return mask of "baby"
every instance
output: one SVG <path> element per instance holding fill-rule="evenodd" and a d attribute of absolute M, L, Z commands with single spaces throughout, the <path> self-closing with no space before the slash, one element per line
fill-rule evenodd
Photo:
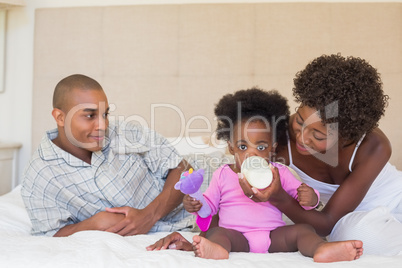
<path fill-rule="evenodd" d="M 234 157 L 236 163 L 229 165 L 225 164 L 214 172 L 210 185 L 204 194 L 206 205 L 210 206 L 212 214 L 219 214 L 219 221 L 218 226 L 209 228 L 204 235 L 194 235 L 192 245 L 196 256 L 209 259 L 227 259 L 230 252 L 250 252 L 263 253 L 300 251 L 304 256 L 313 257 L 315 262 L 328 262 L 354 260 L 360 257 L 363 251 L 361 241 L 356 240 L 328 243 L 319 236 L 311 226 L 304 224 L 286 225 L 282 218 L 282 213 L 269 202 L 255 202 L 252 195 L 246 196 L 240 186 L 238 173 L 244 160 L 251 156 L 259 156 L 271 163 L 274 181 L 279 180 L 284 190 L 290 194 L 306 210 L 313 209 L 318 203 L 319 199 L 316 191 L 296 179 L 286 166 L 270 161 L 277 147 L 286 144 L 286 132 L 289 116 L 289 111 L 286 99 L 275 91 L 266 92 L 257 88 L 253 88 L 226 95 L 220 100 L 215 109 L 215 114 L 218 118 L 217 137 L 228 142 L 229 151 Z M 188 212 L 194 213 L 200 210 L 202 204 L 187 194 L 183 200 L 183 205 Z M 163 248 L 173 240 L 165 239 L 147 248 L 150 250 Z"/>

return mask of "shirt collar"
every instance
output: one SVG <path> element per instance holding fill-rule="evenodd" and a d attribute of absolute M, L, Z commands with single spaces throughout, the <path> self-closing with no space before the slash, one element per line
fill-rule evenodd
<path fill-rule="evenodd" d="M 39 146 L 39 155 L 43 160 L 48 161 L 59 159 L 64 159 L 69 165 L 74 166 L 90 166 L 89 164 L 76 157 L 69 153 L 65 151 L 53 143 L 52 140 L 58 136 L 58 129 L 53 129 L 48 131 L 47 131 L 45 136 L 43 137 L 41 142 Z M 92 160 L 95 156 L 98 158 L 104 158 L 104 152 L 109 148 L 110 140 L 107 136 L 105 140 L 105 145 L 101 151 L 94 152 L 92 156 Z"/>
<path fill-rule="evenodd" d="M 152 141 L 153 136 L 151 131 L 131 122 L 124 122 L 119 124 L 110 124 L 109 130 L 110 146 L 111 150 L 116 154 L 123 154 L 142 153 L 146 152 L 150 150 L 150 144 Z"/>
<path fill-rule="evenodd" d="M 135 124 L 129 123 L 115 124 L 110 122 L 105 139 L 105 145 L 101 151 L 94 152 L 92 156 L 92 161 L 95 157 L 104 159 L 106 154 L 109 152 L 109 148 L 111 148 L 114 154 L 122 154 L 143 153 L 150 150 L 149 144 L 154 137 L 154 133 Z M 58 128 L 47 131 L 39 146 L 39 154 L 42 159 L 47 161 L 59 159 L 64 159 L 69 165 L 76 166 L 90 166 L 89 164 L 74 156 L 55 145 L 52 141 L 54 139 L 58 136 Z"/>

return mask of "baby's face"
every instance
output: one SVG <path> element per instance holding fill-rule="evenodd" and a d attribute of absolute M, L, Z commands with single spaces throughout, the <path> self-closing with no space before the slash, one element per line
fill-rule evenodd
<path fill-rule="evenodd" d="M 262 121 L 258 120 L 254 121 L 247 121 L 245 120 L 234 125 L 233 133 L 231 141 L 229 143 L 229 151 L 234 155 L 236 164 L 235 169 L 236 172 L 240 172 L 241 165 L 245 159 L 251 156 L 258 156 L 262 157 L 268 161 L 270 161 L 271 154 L 274 152 L 275 148 L 272 143 L 271 127 Z"/>

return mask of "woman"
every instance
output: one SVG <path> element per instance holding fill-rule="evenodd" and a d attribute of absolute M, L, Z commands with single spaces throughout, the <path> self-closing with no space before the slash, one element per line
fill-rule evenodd
<path fill-rule="evenodd" d="M 245 181 L 240 181 L 245 194 L 254 194 L 255 202 L 268 200 L 295 222 L 300 222 L 312 224 L 321 236 L 329 235 L 329 241 L 345 240 L 350 238 L 362 240 L 366 254 L 395 255 L 402 251 L 402 172 L 395 169 L 388 161 L 391 155 L 391 146 L 388 139 L 381 130 L 377 128 L 379 120 L 384 113 L 388 98 L 383 92 L 381 79 L 377 71 L 363 59 L 338 55 L 324 55 L 314 60 L 295 76 L 293 94 L 300 105 L 289 120 L 289 140 L 287 148 L 278 148 L 277 161 L 282 161 L 296 171 L 303 181 L 320 192 L 322 201 L 326 204 L 322 211 L 304 211 L 279 187 L 259 192 L 250 188 Z"/>
<path fill-rule="evenodd" d="M 293 94 L 300 105 L 289 121 L 289 138 L 288 145 L 277 149 L 276 161 L 284 163 L 294 169 L 305 183 L 319 191 L 325 206 L 321 211 L 312 210 L 306 211 L 281 188 L 279 176 L 276 171 L 271 186 L 261 191 L 254 189 L 243 179 L 238 180 L 245 194 L 257 202 L 269 201 L 296 223 L 307 223 L 312 225 L 320 236 L 327 236 L 330 241 L 357 239 L 363 241 L 365 254 L 396 255 L 402 251 L 402 172 L 397 170 L 388 162 L 391 155 L 391 146 L 388 139 L 378 127 L 379 120 L 383 115 L 389 98 L 383 92 L 381 79 L 376 69 L 362 59 L 354 57 L 343 57 L 339 55 L 322 55 L 309 63 L 305 69 L 295 75 Z M 160 248 L 164 248 L 173 243 L 177 248 L 190 249 L 179 234 L 175 233 L 159 241 Z"/>

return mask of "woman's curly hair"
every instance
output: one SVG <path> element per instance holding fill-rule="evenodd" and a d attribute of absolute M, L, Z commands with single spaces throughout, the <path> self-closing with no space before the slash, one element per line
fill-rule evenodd
<path fill-rule="evenodd" d="M 287 142 L 287 136 L 286 132 L 288 128 L 289 114 L 290 114 L 287 99 L 281 95 L 275 90 L 265 91 L 254 86 L 253 88 L 245 90 L 240 90 L 232 94 L 224 95 L 217 104 L 214 111 L 218 121 L 216 133 L 218 139 L 229 141 L 231 137 L 234 127 L 237 122 L 245 120 L 263 120 L 269 123 L 271 128 L 271 132 L 273 137 L 273 143 L 277 141 L 279 145 L 285 145 Z"/>
<path fill-rule="evenodd" d="M 378 126 L 378 122 L 384 114 L 389 98 L 383 91 L 380 75 L 375 68 L 363 59 L 356 57 L 344 57 L 339 54 L 323 55 L 315 59 L 307 65 L 305 69 L 297 73 L 294 82 L 293 94 L 297 103 L 303 105 L 315 108 L 320 114 L 323 123 L 338 122 L 338 134 L 345 142 L 350 141 L 357 142 L 364 133 L 368 133 Z"/>

